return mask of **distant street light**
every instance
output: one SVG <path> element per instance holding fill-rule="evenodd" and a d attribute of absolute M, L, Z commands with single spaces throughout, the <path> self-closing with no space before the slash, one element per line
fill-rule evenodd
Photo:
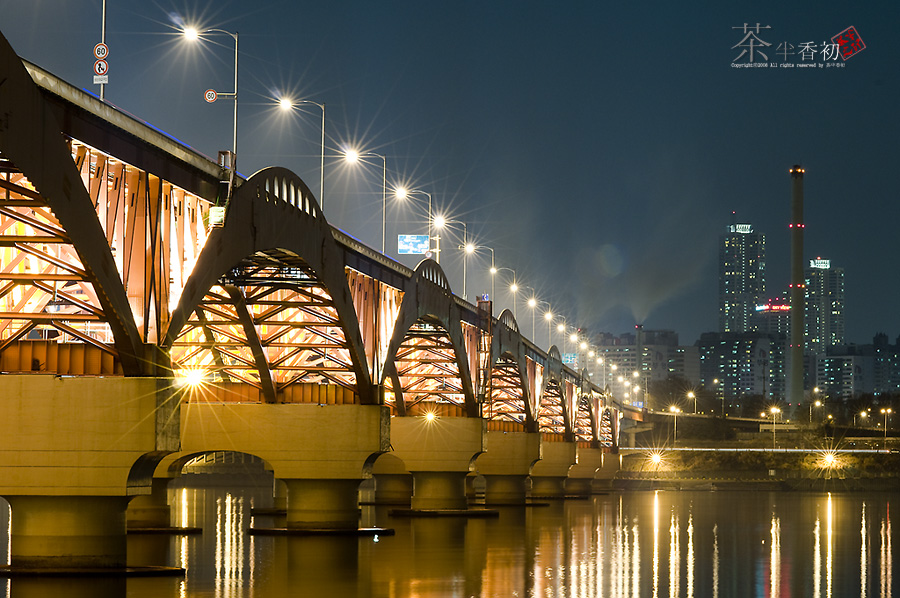
<path fill-rule="evenodd" d="M 293 107 L 299 104 L 307 104 L 317 106 L 321 111 L 321 132 L 320 155 L 320 182 L 319 205 L 324 214 L 324 168 L 325 146 L 325 129 L 326 125 L 325 114 L 325 104 L 305 99 L 295 101 L 289 98 L 284 97 L 279 100 L 279 105 L 283 111 L 288 111 L 293 109 Z"/>
<path fill-rule="evenodd" d="M 884 442 L 883 447 L 886 451 L 887 423 L 888 417 L 893 411 L 889 408 L 883 408 L 879 411 L 884 415 Z"/>
<path fill-rule="evenodd" d="M 812 423 L 813 407 L 821 407 L 823 403 L 819 400 L 814 401 L 816 402 L 810 404 L 810 411 L 809 416 L 810 424 Z M 814 392 L 817 392 L 817 389 L 814 389 Z"/>
<path fill-rule="evenodd" d="M 865 411 L 860 411 L 859 413 L 854 415 L 854 427 L 856 427 L 857 419 L 857 417 L 864 418 L 868 417 L 867 416 L 867 412 Z"/>
<path fill-rule="evenodd" d="M 385 255 L 386 242 L 386 237 L 385 233 L 386 229 L 386 156 L 375 153 L 365 153 L 361 154 L 354 150 L 348 150 L 345 154 L 345 160 L 349 163 L 358 163 L 360 158 L 369 157 L 379 158 L 383 162 L 382 191 L 382 238 L 381 253 Z"/>
<path fill-rule="evenodd" d="M 668 410 L 673 413 L 674 421 L 673 447 L 677 442 L 677 416 L 681 411 L 677 406 L 671 405 Z"/>
<path fill-rule="evenodd" d="M 693 400 L 694 406 L 694 414 L 697 414 L 697 399 L 696 395 L 693 391 L 689 391 L 687 394 L 687 398 Z"/>
<path fill-rule="evenodd" d="M 773 407 L 769 410 L 772 415 L 773 427 L 772 429 L 773 433 L 773 451 L 776 447 L 776 435 L 775 437 L 776 430 L 776 426 L 777 414 L 781 412 L 780 408 Z"/>

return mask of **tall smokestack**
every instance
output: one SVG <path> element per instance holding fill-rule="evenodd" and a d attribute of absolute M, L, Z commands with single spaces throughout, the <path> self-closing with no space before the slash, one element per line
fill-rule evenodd
<path fill-rule="evenodd" d="M 790 306 L 791 321 L 789 358 L 790 364 L 787 386 L 789 404 L 798 405 L 803 401 L 804 392 L 803 381 L 803 367 L 805 323 L 805 281 L 803 273 L 803 235 L 805 226 L 803 218 L 803 185 L 804 169 L 796 164 L 790 169 L 791 179 L 791 221 L 790 225 L 791 245 Z"/>

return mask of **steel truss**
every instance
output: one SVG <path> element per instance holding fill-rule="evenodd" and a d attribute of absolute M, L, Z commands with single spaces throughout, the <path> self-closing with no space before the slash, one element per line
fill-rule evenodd
<path fill-rule="evenodd" d="M 562 387 L 559 382 L 549 379 L 541 396 L 538 417 L 541 432 L 548 433 L 561 436 L 565 436 L 567 431 L 567 411 Z"/>
<path fill-rule="evenodd" d="M 103 308 L 89 268 L 83 263 L 81 248 L 76 246 L 55 216 L 49 200 L 41 195 L 12 162 L 0 155 L 0 353 L 19 350 L 18 341 L 45 340 L 57 345 L 81 342 L 113 358 L 96 360 L 98 369 L 78 373 L 122 373 L 109 320 Z M 144 342 L 156 341 L 161 325 L 167 320 L 170 300 L 177 297 L 207 236 L 202 222 L 207 202 L 170 184 L 70 138 L 68 145 L 73 161 L 88 192 L 133 313 L 121 315 L 137 324 Z M 65 365 L 51 357 L 63 349 L 53 346 L 45 362 L 3 369 L 40 369 L 69 373 Z M 4 366 L 10 366 L 16 359 L 5 359 Z"/>
<path fill-rule="evenodd" d="M 456 406 L 465 409 L 465 398 L 457 359 L 448 333 L 441 327 L 419 319 L 407 332 L 394 358 L 400 389 L 394 388 L 394 382 L 389 381 L 391 392 L 386 394 L 386 402 L 396 414 L 413 414 L 427 408 L 424 404 L 439 404 Z M 396 397 L 402 397 L 400 402 Z"/>
<path fill-rule="evenodd" d="M 525 429 L 529 418 L 518 365 L 514 360 L 508 357 L 502 357 L 492 367 L 490 373 L 490 381 L 487 404 L 484 408 L 483 416 L 488 420 L 512 422 L 521 425 L 523 430 Z"/>
<path fill-rule="evenodd" d="M 343 326 L 332 298 L 309 266 L 300 258 L 281 251 L 259 252 L 244 260 L 207 293 L 177 337 L 171 351 L 173 367 L 183 370 L 202 370 L 210 374 L 213 382 L 241 382 L 258 388 L 265 403 L 283 401 L 295 386 L 305 384 L 335 384 L 355 392 L 357 383 Z"/>

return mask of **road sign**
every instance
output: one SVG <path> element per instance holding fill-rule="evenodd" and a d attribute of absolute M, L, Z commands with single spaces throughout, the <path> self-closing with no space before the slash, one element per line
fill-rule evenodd
<path fill-rule="evenodd" d="M 93 83 L 96 84 L 108 84 L 108 76 L 106 75 L 94 75 L 93 78 Z"/>
<path fill-rule="evenodd" d="M 208 89 L 204 94 L 204 99 L 209 103 L 214 103 L 217 99 L 217 92 L 212 89 Z"/>
<path fill-rule="evenodd" d="M 95 75 L 102 76 L 108 74 L 109 67 L 107 61 L 103 60 L 97 60 L 94 64 L 93 70 Z"/>
<path fill-rule="evenodd" d="M 104 60 L 108 57 L 109 51 L 108 46 L 104 43 L 98 43 L 94 48 L 93 52 L 94 56 L 97 60 Z"/>
<path fill-rule="evenodd" d="M 429 249 L 429 235 L 398 235 L 398 254 L 426 254 Z"/>

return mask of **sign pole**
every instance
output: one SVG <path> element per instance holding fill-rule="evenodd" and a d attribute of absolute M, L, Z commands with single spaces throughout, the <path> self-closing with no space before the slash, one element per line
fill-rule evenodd
<path fill-rule="evenodd" d="M 106 31 L 106 0 L 103 0 L 102 5 L 101 33 L 101 44 L 106 44 L 106 39 L 105 35 Z M 100 87 L 100 92 L 99 97 L 101 101 L 104 101 L 105 93 L 105 84 L 101 82 Z"/>

